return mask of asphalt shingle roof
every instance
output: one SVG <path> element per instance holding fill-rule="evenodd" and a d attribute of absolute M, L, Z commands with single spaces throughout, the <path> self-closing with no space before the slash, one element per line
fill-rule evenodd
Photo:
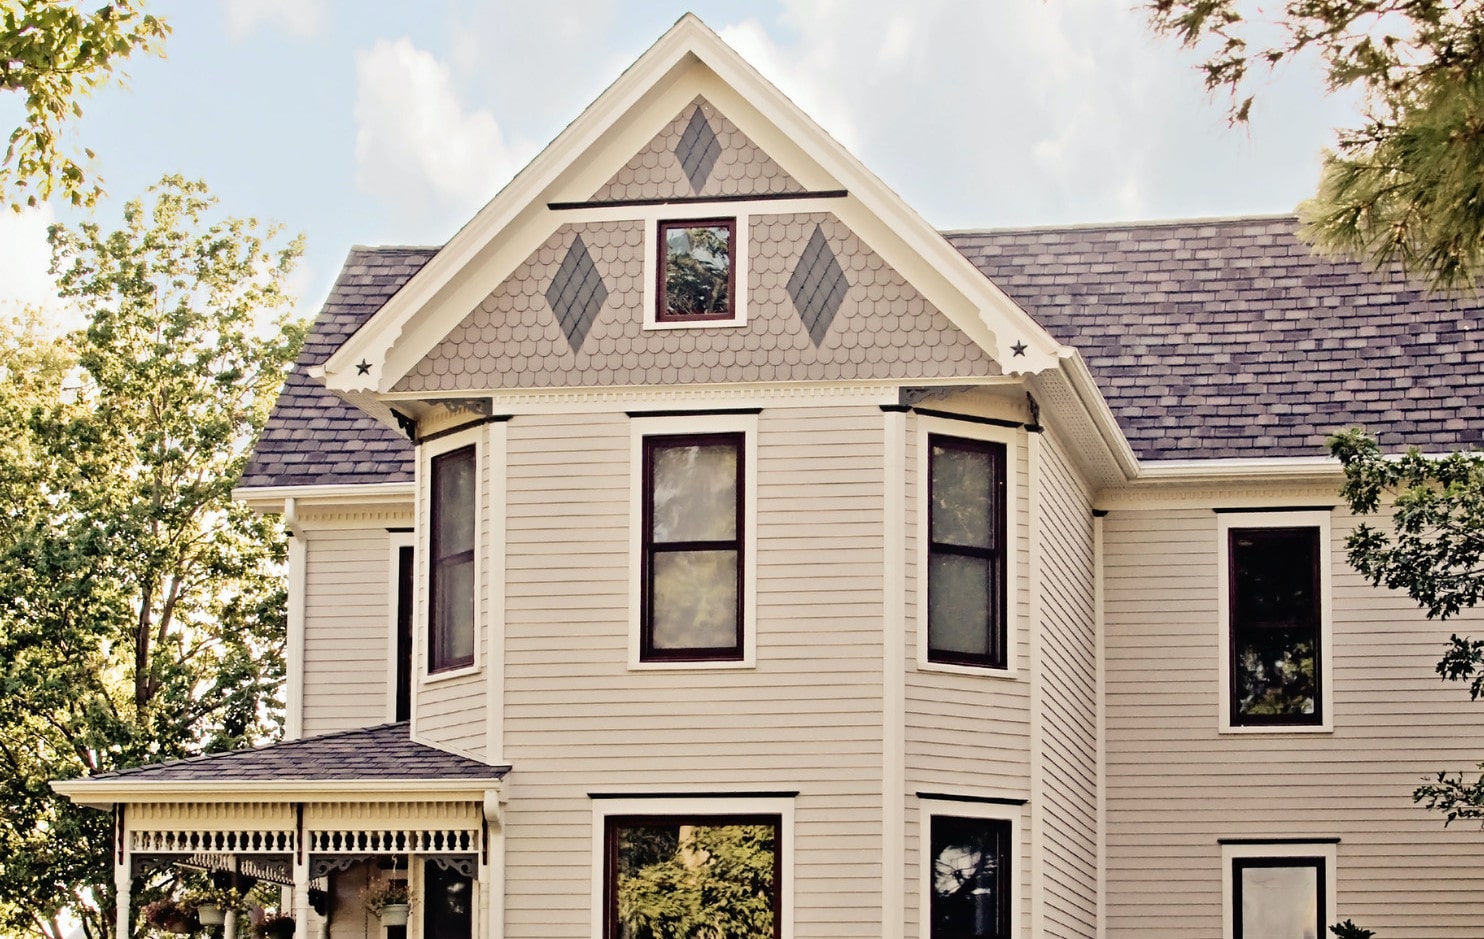
<path fill-rule="evenodd" d="M 1326 436 L 1351 425 L 1365 426 L 1391 450 L 1410 445 L 1437 452 L 1484 443 L 1484 316 L 1478 303 L 1445 295 L 1431 296 L 1396 272 L 1370 273 L 1356 263 L 1317 258 L 1296 238 L 1294 219 L 1270 217 L 1067 228 L 951 232 L 946 238 L 1058 340 L 1081 351 L 1135 452 L 1144 460 L 1324 456 Z M 346 404 L 305 375 L 305 368 L 322 362 L 433 255 L 437 248 L 359 247 L 352 250 L 262 436 L 241 486 L 279 486 L 411 481 L 411 447 L 406 439 Z"/>
<path fill-rule="evenodd" d="M 476 781 L 502 778 L 509 770 L 509 766 L 494 766 L 411 741 L 406 721 L 283 742 L 254 749 L 239 750 L 99 774 L 89 778 L 154 782 L 315 782 L 341 780 L 427 780 L 466 779 Z"/>
<path fill-rule="evenodd" d="M 1295 236 L 1295 219 L 1271 217 L 1078 228 L 948 233 L 948 240 L 1059 340 L 1080 350 L 1133 448 L 1142 460 L 1325 456 L 1325 437 L 1349 426 L 1362 425 L 1391 450 L 1413 445 L 1430 452 L 1484 444 L 1484 319 L 1477 301 L 1427 294 L 1397 271 L 1369 272 L 1356 263 L 1317 258 Z"/>
<path fill-rule="evenodd" d="M 406 438 L 343 401 L 306 373 L 309 368 L 321 364 L 438 251 L 431 247 L 356 247 L 352 249 L 303 347 L 260 437 L 239 485 L 243 487 L 290 486 L 407 482 L 413 480 L 412 449 Z"/>

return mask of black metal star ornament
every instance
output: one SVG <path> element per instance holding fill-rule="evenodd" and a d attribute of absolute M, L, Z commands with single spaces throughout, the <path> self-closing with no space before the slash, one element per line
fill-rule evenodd
<path fill-rule="evenodd" d="M 1010 347 L 1014 357 L 1023 357 L 1027 350 L 1027 346 L 1023 341 L 1019 341 Z"/>
<path fill-rule="evenodd" d="M 371 364 L 368 360 L 363 360 L 355 365 L 358 375 L 369 375 Z"/>

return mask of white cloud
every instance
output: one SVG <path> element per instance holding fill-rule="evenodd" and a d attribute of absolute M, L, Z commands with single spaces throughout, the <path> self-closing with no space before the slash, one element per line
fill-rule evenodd
<path fill-rule="evenodd" d="M 52 207 L 44 205 L 18 213 L 0 210 L 0 316 L 18 315 L 25 307 L 42 307 L 51 319 L 60 319 L 60 302 L 56 293 L 56 285 L 49 273 L 50 249 L 47 240 L 47 229 L 54 219 Z"/>
<path fill-rule="evenodd" d="M 301 39 L 315 38 L 320 34 L 325 18 L 324 0 L 221 0 L 229 35 L 235 40 L 246 39 L 262 26 L 276 28 L 293 37 Z"/>
<path fill-rule="evenodd" d="M 383 40 L 356 54 L 357 94 L 354 112 L 357 128 L 355 150 L 357 186 L 392 208 L 419 238 L 446 238 L 453 227 L 466 221 L 528 160 L 532 148 L 520 142 L 509 143 L 492 113 L 465 107 L 449 67 L 430 53 L 416 48 L 408 38 L 392 41 Z"/>

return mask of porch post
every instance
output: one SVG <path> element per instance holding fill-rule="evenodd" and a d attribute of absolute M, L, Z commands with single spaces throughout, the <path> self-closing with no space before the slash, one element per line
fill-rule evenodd
<path fill-rule="evenodd" d="M 124 805 L 115 806 L 114 830 L 114 876 L 116 892 L 116 914 L 115 933 L 116 939 L 131 939 L 131 904 L 132 854 L 128 847 L 128 841 L 126 835 L 126 814 Z"/>
<path fill-rule="evenodd" d="M 293 857 L 293 912 L 297 934 L 304 937 L 310 937 L 309 920 L 310 908 L 308 898 L 310 879 L 308 846 L 306 842 L 307 835 L 304 822 L 304 804 L 298 802 L 295 806 L 296 826 L 295 851 Z"/>

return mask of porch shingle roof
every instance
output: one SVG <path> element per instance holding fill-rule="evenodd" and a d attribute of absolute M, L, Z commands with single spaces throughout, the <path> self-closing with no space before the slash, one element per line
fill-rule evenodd
<path fill-rule="evenodd" d="M 494 766 L 410 740 L 407 721 L 299 739 L 252 749 L 239 750 L 98 774 L 88 779 L 170 783 L 219 782 L 286 782 L 438 780 L 498 780 L 509 772 L 510 766 Z"/>

